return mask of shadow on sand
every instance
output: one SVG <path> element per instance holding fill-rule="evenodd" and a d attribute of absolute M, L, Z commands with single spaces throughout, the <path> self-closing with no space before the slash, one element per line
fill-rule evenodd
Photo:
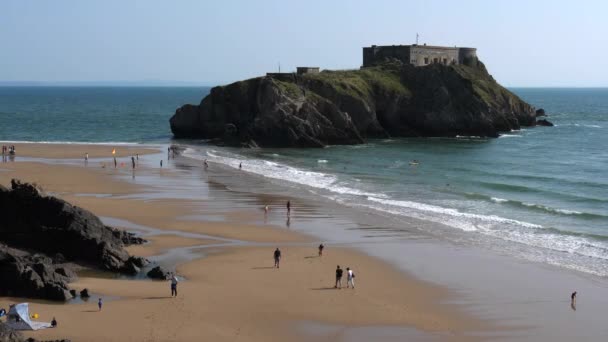
<path fill-rule="evenodd" d="M 338 290 L 338 288 L 336 288 L 332 286 L 333 287 L 325 287 L 315 288 L 311 288 L 311 290 Z"/>
<path fill-rule="evenodd" d="M 144 297 L 143 299 L 149 300 L 162 299 L 169 299 L 174 297 L 171 296 L 159 296 L 155 297 Z"/>
<path fill-rule="evenodd" d="M 273 269 L 275 268 L 274 266 L 270 267 L 272 266 L 269 266 L 265 267 L 253 267 L 250 269 L 256 270 L 269 269 Z"/>

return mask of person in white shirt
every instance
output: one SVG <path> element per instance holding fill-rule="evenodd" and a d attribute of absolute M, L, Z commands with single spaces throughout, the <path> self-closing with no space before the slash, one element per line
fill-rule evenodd
<path fill-rule="evenodd" d="M 171 295 L 176 297 L 177 295 L 177 287 L 178 279 L 176 275 L 174 274 L 172 274 L 171 279 Z"/>
<path fill-rule="evenodd" d="M 355 287 L 354 282 L 354 278 L 355 276 L 353 270 L 347 267 L 347 287 L 348 289 L 350 285 L 354 290 Z"/>

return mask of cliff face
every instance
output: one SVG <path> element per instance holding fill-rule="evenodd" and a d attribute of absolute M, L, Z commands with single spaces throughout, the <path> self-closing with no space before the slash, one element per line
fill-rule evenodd
<path fill-rule="evenodd" d="M 213 139 L 220 143 L 231 145 L 288 147 L 321 147 L 331 144 L 351 144 L 364 143 L 366 138 L 429 136 L 480 136 L 497 137 L 499 132 L 534 125 L 536 116 L 533 108 L 497 83 L 478 60 L 474 60 L 465 65 L 446 65 L 435 64 L 424 67 L 415 67 L 397 62 L 389 62 L 374 67 L 347 71 L 324 71 L 318 74 L 292 75 L 277 77 L 261 77 L 213 88 L 198 106 L 186 105 L 179 108 L 170 120 L 171 128 L 175 137 Z"/>

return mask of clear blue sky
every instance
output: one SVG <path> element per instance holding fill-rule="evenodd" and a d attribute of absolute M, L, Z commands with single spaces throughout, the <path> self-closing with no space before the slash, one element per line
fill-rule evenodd
<path fill-rule="evenodd" d="M 194 1 L 118 0 L 91 1 L 69 0 L 1 0 L 0 5 L 0 81 L 101 81 L 168 80 L 207 83 L 225 83 L 256 76 L 275 70 L 279 61 L 283 70 L 291 70 L 300 65 L 333 69 L 358 68 L 362 61 L 362 46 L 414 43 L 417 31 L 423 44 L 477 47 L 479 56 L 497 80 L 507 86 L 608 86 L 608 1 L 564 0 L 545 1 L 495 0 L 339 1 L 237 0 Z"/>

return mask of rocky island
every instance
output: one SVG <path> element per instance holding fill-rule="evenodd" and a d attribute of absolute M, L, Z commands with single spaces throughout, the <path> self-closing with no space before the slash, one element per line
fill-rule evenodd
<path fill-rule="evenodd" d="M 272 74 L 213 88 L 199 105 L 183 105 L 169 121 L 174 137 L 211 139 L 215 143 L 235 146 L 288 147 L 322 147 L 332 144 L 360 144 L 371 138 L 402 137 L 444 137 L 467 136 L 497 137 L 499 133 L 536 125 L 536 112 L 534 108 L 496 82 L 484 65 L 474 54 L 460 59 L 427 64 L 421 61 L 422 66 L 391 57 L 368 61 L 364 48 L 364 67 L 356 70 L 288 73 Z"/>

